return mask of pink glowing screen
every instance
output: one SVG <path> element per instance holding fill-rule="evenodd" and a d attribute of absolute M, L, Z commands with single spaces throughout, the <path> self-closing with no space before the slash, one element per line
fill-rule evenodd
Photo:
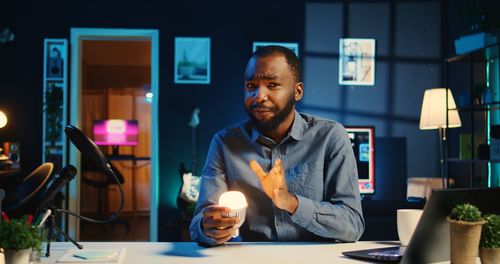
<path fill-rule="evenodd" d="M 138 121 L 136 120 L 109 119 L 107 120 L 98 120 L 94 121 L 93 129 L 94 141 L 97 145 L 103 145 L 126 146 L 134 146 L 138 144 Z"/>

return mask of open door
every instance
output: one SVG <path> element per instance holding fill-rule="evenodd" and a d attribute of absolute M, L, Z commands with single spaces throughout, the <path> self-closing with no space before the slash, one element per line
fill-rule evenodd
<path fill-rule="evenodd" d="M 121 174 L 126 195 L 124 214 L 133 216 L 132 220 L 137 220 L 138 215 L 149 215 L 149 235 L 146 240 L 157 241 L 158 151 L 158 45 L 158 30 L 99 29 L 85 28 L 71 28 L 71 57 L 70 114 L 69 123 L 81 128 L 89 137 L 93 138 L 93 132 L 98 123 L 112 119 L 138 125 L 139 132 L 134 139 L 124 142 L 110 144 L 100 143 L 101 148 L 116 169 Z M 98 176 L 85 166 L 77 149 L 71 146 L 69 153 L 69 163 L 75 165 L 79 172 L 75 180 L 71 182 L 68 195 L 68 209 L 74 212 L 99 216 L 95 211 L 95 204 L 100 205 L 101 213 L 105 215 L 117 208 L 116 196 L 117 192 L 114 186 L 96 185 L 88 184 L 89 180 L 95 183 Z M 81 241 L 79 219 L 68 217 L 68 234 Z M 149 192 L 149 197 L 137 194 Z M 100 191 L 100 200 L 91 200 L 99 196 Z M 82 202 L 82 196 L 86 202 Z"/>

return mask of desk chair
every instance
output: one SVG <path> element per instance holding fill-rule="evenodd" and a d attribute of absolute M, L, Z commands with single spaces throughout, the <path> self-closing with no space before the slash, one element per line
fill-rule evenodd
<path fill-rule="evenodd" d="M 99 173 L 104 177 L 99 179 L 93 179 L 86 176 L 85 173 L 81 173 L 82 177 L 82 183 L 89 185 L 98 189 L 98 212 L 99 218 L 104 218 L 108 212 L 109 205 L 107 197 L 107 191 L 108 187 L 112 185 L 117 184 L 113 178 L 109 176 L 104 174 L 102 170 L 96 166 L 91 162 L 82 157 L 81 163 L 82 172 L 94 172 Z M 125 181 L 123 176 L 117 168 L 110 162 L 109 164 L 112 170 L 115 174 L 122 185 Z M 128 221 L 122 220 L 115 220 L 111 223 L 121 224 L 125 226 L 127 233 L 130 231 L 130 225 Z M 103 207 L 105 207 L 105 212 L 103 212 Z M 105 206 L 102 206 L 104 202 Z"/>

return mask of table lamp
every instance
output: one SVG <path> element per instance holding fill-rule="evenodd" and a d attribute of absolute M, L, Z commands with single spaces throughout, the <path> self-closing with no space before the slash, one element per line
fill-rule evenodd
<path fill-rule="evenodd" d="M 222 194 L 219 198 L 219 206 L 229 207 L 232 210 L 228 213 L 223 214 L 223 217 L 227 218 L 230 217 L 238 217 L 240 221 L 236 225 L 237 229 L 235 235 L 233 235 L 233 238 L 239 236 L 239 228 L 243 223 L 245 219 L 246 214 L 247 202 L 245 196 L 241 192 L 235 191 L 230 191 Z"/>
<path fill-rule="evenodd" d="M 1 128 L 5 127 L 8 121 L 7 117 L 4 112 L 0 111 L 0 128 Z M 1 152 L 0 156 L 3 156 L 3 154 L 5 150 L 1 151 L 2 149 L 2 147 L 0 147 L 0 154 Z M 0 144 L 2 144 L 1 142 L 0 140 Z"/>
<path fill-rule="evenodd" d="M 8 120 L 7 117 L 4 112 L 0 111 L 0 128 L 2 128 L 6 126 Z"/>
<path fill-rule="evenodd" d="M 461 127 L 461 122 L 451 90 L 444 88 L 433 88 L 425 90 L 421 111 L 419 128 L 422 130 L 435 129 L 439 129 L 440 147 L 440 162 L 441 168 L 442 188 L 445 189 L 445 178 L 446 174 L 445 159 L 448 156 L 445 154 L 446 150 L 444 144 L 446 141 L 446 128 L 452 128 Z M 445 108 L 448 104 L 448 109 Z"/>

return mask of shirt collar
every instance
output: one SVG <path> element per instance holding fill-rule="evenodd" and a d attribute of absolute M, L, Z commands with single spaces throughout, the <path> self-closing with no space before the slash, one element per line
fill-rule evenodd
<path fill-rule="evenodd" d="M 307 124 L 303 117 L 301 116 L 299 112 L 295 110 L 294 122 L 293 122 L 291 131 L 289 132 L 289 136 L 290 136 L 296 140 L 302 140 L 303 138 L 303 132 L 305 131 Z"/>
<path fill-rule="evenodd" d="M 298 111 L 294 110 L 295 114 L 294 116 L 294 120 L 290 131 L 289 132 L 288 136 L 291 137 L 296 140 L 302 140 L 303 138 L 303 133 L 306 128 L 307 124 Z M 254 126 L 252 126 L 251 139 L 253 141 L 257 141 L 261 136 L 264 137 Z"/>

